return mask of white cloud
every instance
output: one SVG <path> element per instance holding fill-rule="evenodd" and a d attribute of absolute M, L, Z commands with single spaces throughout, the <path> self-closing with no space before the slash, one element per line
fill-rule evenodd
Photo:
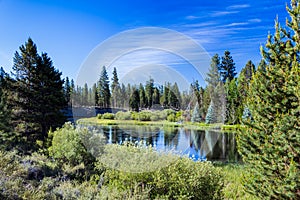
<path fill-rule="evenodd" d="M 255 23 L 259 23 L 263 20 L 256 18 L 248 20 L 248 22 Z"/>
<path fill-rule="evenodd" d="M 247 22 L 234 22 L 236 23 L 232 23 L 222 26 L 225 27 L 229 27 L 242 26 L 250 24 Z"/>
<path fill-rule="evenodd" d="M 215 26 L 218 24 L 215 22 L 210 21 L 210 22 L 195 23 L 190 24 L 186 24 L 182 25 L 183 27 L 190 28 L 201 28 L 211 26 Z"/>
<path fill-rule="evenodd" d="M 240 4 L 236 5 L 232 5 L 227 7 L 227 9 L 232 10 L 237 9 L 241 9 L 250 7 L 250 5 L 248 4 Z"/>
<path fill-rule="evenodd" d="M 77 84 L 83 85 L 86 81 L 90 85 L 98 79 L 99 71 L 104 64 L 108 69 L 108 73 L 113 67 L 117 67 L 119 72 L 125 75 L 130 71 L 141 66 L 167 65 L 170 66 L 174 65 L 181 66 L 182 74 L 183 75 L 189 71 L 183 66 L 187 66 L 195 69 L 195 74 L 201 77 L 194 77 L 198 79 L 205 77 L 209 67 L 210 61 L 210 57 L 203 47 L 199 43 L 183 34 L 172 30 L 152 27 L 145 27 L 122 32 L 112 37 L 105 41 L 93 50 L 81 67 L 80 73 L 78 75 Z M 147 74 L 149 72 L 145 71 L 143 72 Z"/>
<path fill-rule="evenodd" d="M 224 16 L 234 14 L 239 13 L 239 11 L 216 11 L 212 13 L 211 16 L 214 17 Z"/>
<path fill-rule="evenodd" d="M 191 15 L 187 16 L 186 15 L 185 19 L 190 20 L 198 19 L 199 17 Z"/>

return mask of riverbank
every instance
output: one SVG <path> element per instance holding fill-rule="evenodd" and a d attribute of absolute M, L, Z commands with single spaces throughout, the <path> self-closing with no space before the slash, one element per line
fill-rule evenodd
<path fill-rule="evenodd" d="M 142 126 L 153 126 L 174 127 L 185 127 L 195 129 L 205 130 L 209 130 L 213 129 L 225 131 L 236 131 L 245 127 L 242 125 L 234 125 L 214 124 L 197 123 L 189 122 L 181 122 L 183 123 L 175 122 L 170 122 L 166 120 L 158 121 L 147 121 L 129 120 L 125 120 L 105 119 L 99 119 L 96 117 L 92 117 L 90 118 L 84 118 L 77 120 L 76 124 L 93 125 L 101 125 L 105 126 L 112 125 L 120 125 L 137 126 L 135 125 Z"/>

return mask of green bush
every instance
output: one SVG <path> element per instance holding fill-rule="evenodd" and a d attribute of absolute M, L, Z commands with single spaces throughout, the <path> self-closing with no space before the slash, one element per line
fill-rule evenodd
<path fill-rule="evenodd" d="M 131 113 L 129 112 L 124 112 L 120 111 L 116 113 L 115 118 L 115 119 L 120 120 L 131 120 Z"/>
<path fill-rule="evenodd" d="M 104 113 L 101 118 L 102 119 L 106 119 L 113 120 L 115 117 L 116 116 L 112 113 Z"/>
<path fill-rule="evenodd" d="M 176 122 L 176 115 L 174 113 L 170 113 L 172 114 L 168 115 L 167 120 L 170 122 Z"/>
<path fill-rule="evenodd" d="M 138 146 L 125 144 L 124 146 L 114 145 L 109 145 L 105 156 L 99 159 L 99 161 L 96 166 L 102 168 L 104 164 L 107 168 L 105 173 L 104 180 L 108 180 L 107 185 L 108 190 L 114 190 L 119 191 L 116 193 L 125 193 L 129 191 L 136 191 L 139 195 L 143 194 L 148 199 L 222 199 L 223 180 L 223 176 L 220 168 L 216 168 L 210 162 L 195 162 L 190 159 L 185 157 L 181 158 L 173 155 L 162 155 L 141 146 Z"/>
<path fill-rule="evenodd" d="M 102 114 L 97 114 L 97 118 L 100 119 L 102 119 Z"/>
<path fill-rule="evenodd" d="M 138 120 L 139 118 L 139 113 L 134 111 L 132 111 L 131 114 L 131 119 L 134 120 Z"/>
<path fill-rule="evenodd" d="M 94 134 L 94 132 L 89 130 L 86 128 L 76 128 L 70 123 L 66 123 L 62 128 L 48 134 L 53 135 L 52 145 L 49 149 L 49 155 L 53 157 L 58 164 L 62 169 L 66 175 L 70 178 L 82 179 L 84 177 L 90 176 L 94 165 L 95 160 L 95 156 L 101 154 L 102 148 L 103 143 L 105 142 L 101 134 Z"/>
<path fill-rule="evenodd" d="M 141 121 L 150 121 L 151 119 L 151 117 L 152 113 L 148 111 L 143 111 L 139 113 L 138 114 L 138 120 Z"/>
<path fill-rule="evenodd" d="M 150 117 L 150 120 L 153 121 L 159 121 L 160 120 L 159 117 L 159 113 L 157 112 L 153 112 Z"/>

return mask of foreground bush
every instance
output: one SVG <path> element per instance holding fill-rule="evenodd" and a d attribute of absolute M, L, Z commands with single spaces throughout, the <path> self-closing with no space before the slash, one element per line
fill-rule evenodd
<path fill-rule="evenodd" d="M 107 167 L 104 178 L 108 182 L 106 182 L 108 190 L 116 190 L 121 193 L 130 191 L 134 191 L 138 194 L 142 194 L 147 196 L 147 199 L 222 199 L 223 177 L 220 169 L 214 167 L 210 162 L 195 162 L 186 157 L 182 158 L 172 155 L 161 155 L 146 148 L 141 146 L 127 145 L 123 146 L 113 145 L 108 145 L 105 151 L 106 155 L 99 159 L 97 167 L 101 168 L 105 166 Z"/>

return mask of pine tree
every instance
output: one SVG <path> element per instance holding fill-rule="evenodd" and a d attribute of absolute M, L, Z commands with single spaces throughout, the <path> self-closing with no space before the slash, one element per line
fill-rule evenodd
<path fill-rule="evenodd" d="M 8 89 L 8 82 L 10 78 L 8 74 L 6 73 L 2 67 L 0 69 L 0 133 L 3 132 L 10 132 L 11 130 L 10 122 L 11 118 L 11 112 L 9 108 L 8 109 L 7 96 L 10 95 Z"/>
<path fill-rule="evenodd" d="M 299 0 L 291 0 L 291 8 L 286 7 L 291 19 L 287 21 L 287 29 L 282 29 L 276 20 L 274 37 L 269 34 L 266 47 L 261 49 L 263 57 L 266 63 L 265 68 L 259 68 L 253 77 L 249 88 L 248 105 L 253 117 L 253 122 L 248 121 L 246 130 L 239 133 L 238 140 L 239 151 L 241 154 L 251 173 L 251 177 L 244 179 L 244 185 L 247 191 L 263 199 L 300 199 L 300 136 L 299 132 L 300 128 L 300 83 L 300 4 Z"/>
<path fill-rule="evenodd" d="M 226 112 L 227 116 L 226 119 L 228 124 L 236 124 L 238 119 L 238 109 L 240 105 L 240 101 L 241 101 L 239 97 L 236 81 L 236 78 L 235 78 L 230 81 L 226 81 L 225 87 L 226 91 L 227 102 L 226 107 L 227 105 Z"/>
<path fill-rule="evenodd" d="M 133 92 L 131 96 L 130 95 L 129 104 L 130 108 L 134 111 L 138 112 L 139 110 L 139 101 L 140 103 L 139 93 L 138 89 L 134 88 L 133 87 Z"/>
<path fill-rule="evenodd" d="M 71 79 L 70 86 L 70 95 L 71 107 L 73 105 L 75 101 L 74 100 L 75 88 L 75 84 L 73 79 Z"/>
<path fill-rule="evenodd" d="M 169 97 L 168 99 L 170 88 L 170 83 L 165 83 L 162 97 L 162 104 L 164 108 L 168 108 L 169 106 Z"/>
<path fill-rule="evenodd" d="M 222 61 L 220 65 L 219 66 L 219 72 L 221 76 L 221 80 L 222 80 L 224 84 L 228 78 L 230 82 L 234 77 L 235 77 L 237 73 L 236 74 L 235 64 L 229 51 L 225 51 L 224 54 L 224 56 L 222 56 Z"/>
<path fill-rule="evenodd" d="M 238 123 L 242 123 L 242 116 L 245 109 L 247 107 L 246 102 L 246 101 L 248 94 L 249 85 L 253 75 L 255 72 L 255 65 L 251 62 L 253 61 L 248 61 L 246 65 L 241 71 L 237 79 L 237 87 L 239 102 L 240 102 L 238 108 L 237 106 L 237 111 Z M 263 64 L 262 62 L 260 65 Z M 250 110 L 249 111 L 250 113 Z"/>
<path fill-rule="evenodd" d="M 67 76 L 65 82 L 64 87 L 64 91 L 66 102 L 68 103 L 68 107 L 69 106 L 73 105 L 71 103 L 71 87 L 70 82 L 68 77 Z"/>
<path fill-rule="evenodd" d="M 160 104 L 160 93 L 158 88 L 156 87 L 154 87 L 153 96 L 153 105 L 157 105 Z"/>
<path fill-rule="evenodd" d="M 13 123 L 16 131 L 22 133 L 28 142 L 36 139 L 40 139 L 44 140 L 47 136 L 47 133 L 50 128 L 55 128 L 63 124 L 65 119 L 61 111 L 66 105 L 63 86 L 64 82 L 61 78 L 61 72 L 55 69 L 50 58 L 48 57 L 46 53 L 38 54 L 36 46 L 30 38 L 25 44 L 20 47 L 20 52 L 15 53 L 13 70 L 15 79 L 12 81 L 12 85 L 13 97 L 9 100 L 13 111 Z"/>
<path fill-rule="evenodd" d="M 89 105 L 89 91 L 87 83 L 85 83 L 82 91 L 82 105 L 86 106 Z"/>
<path fill-rule="evenodd" d="M 103 108 L 109 108 L 110 106 L 110 101 L 111 95 L 109 87 L 109 79 L 105 66 L 103 66 L 100 77 L 98 84 L 98 106 L 102 107 Z"/>
<path fill-rule="evenodd" d="M 217 123 L 217 119 L 216 112 L 217 114 L 216 110 L 215 112 L 216 108 L 213 101 L 211 101 L 210 105 L 209 105 L 205 120 L 206 125 L 207 124 L 210 124 Z"/>
<path fill-rule="evenodd" d="M 121 90 L 119 82 L 119 79 L 117 74 L 117 70 L 115 67 L 113 70 L 113 74 L 111 87 L 112 97 L 112 106 L 116 108 L 116 107 L 120 107 L 120 103 L 118 102 L 120 98 L 119 99 L 121 91 Z"/>
<path fill-rule="evenodd" d="M 220 81 L 220 75 L 219 71 L 220 65 L 220 59 L 218 55 L 219 54 L 216 54 L 212 57 L 209 71 L 207 75 L 206 81 L 209 87 L 210 93 L 212 93 L 215 88 L 216 88 Z"/>
<path fill-rule="evenodd" d="M 98 84 L 94 83 L 92 89 L 92 103 L 93 101 L 92 106 L 94 106 L 98 105 L 98 101 L 97 103 L 98 99 L 98 96 L 97 85 Z"/>
<path fill-rule="evenodd" d="M 143 108 L 145 108 L 146 103 L 146 99 L 144 87 L 142 84 L 143 83 L 140 83 L 139 88 L 139 92 L 140 98 L 139 96 L 140 100 L 140 106 L 141 110 Z"/>
<path fill-rule="evenodd" d="M 191 119 L 192 122 L 200 122 L 201 121 L 201 117 L 199 108 L 199 104 L 197 102 L 196 104 L 193 111 Z"/>
<path fill-rule="evenodd" d="M 210 123 L 223 123 L 226 118 L 226 95 L 224 86 L 221 80 L 220 79 L 220 75 L 218 71 L 218 67 L 220 66 L 219 62 L 219 58 L 218 54 L 215 54 L 212 59 L 210 67 L 209 72 L 207 75 L 207 79 L 206 80 L 208 84 L 207 87 L 207 91 L 209 92 L 210 98 L 210 107 L 208 108 L 207 115 L 209 114 L 212 116 L 216 116 L 216 119 L 210 120 Z M 214 112 L 215 113 L 210 113 L 210 112 Z"/>
<path fill-rule="evenodd" d="M 153 104 L 153 100 L 154 86 L 154 80 L 150 77 L 149 81 L 146 82 L 145 90 L 146 94 L 147 106 L 149 109 L 151 108 Z"/>

